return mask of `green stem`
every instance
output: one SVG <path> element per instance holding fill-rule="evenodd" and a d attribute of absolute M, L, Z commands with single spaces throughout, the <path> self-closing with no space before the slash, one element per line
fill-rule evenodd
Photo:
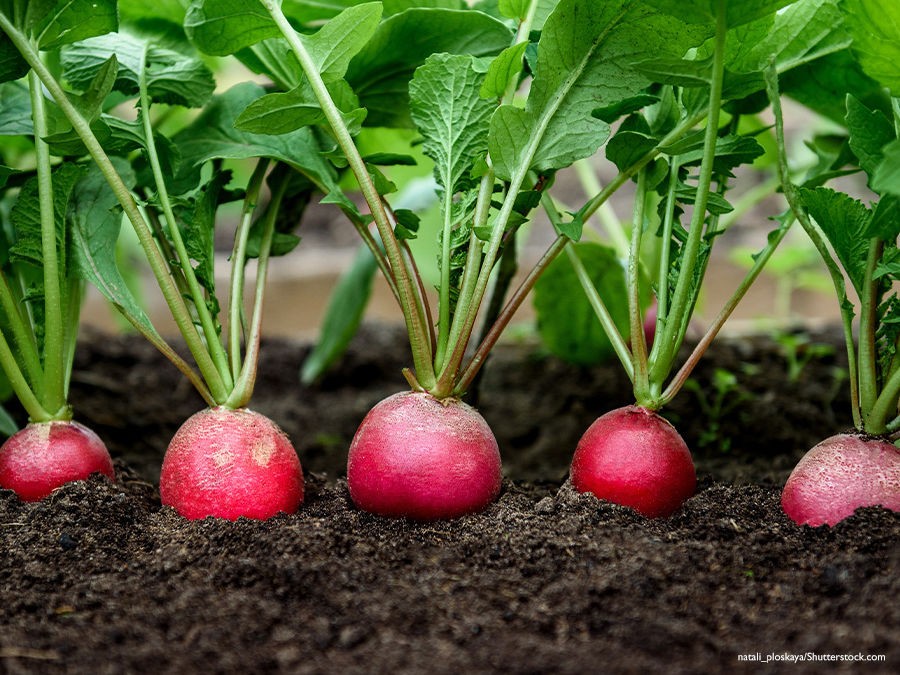
<path fill-rule="evenodd" d="M 722 94 L 725 52 L 726 21 L 724 0 L 717 0 L 717 21 L 707 122 L 704 140 L 704 149 L 698 181 L 697 194 L 678 278 L 662 334 L 656 334 L 650 368 L 650 381 L 661 382 L 668 376 L 680 345 L 681 328 L 692 297 L 692 288 L 694 284 L 694 273 L 702 240 L 708 200 L 714 165 Z"/>
<path fill-rule="evenodd" d="M 661 153 L 662 149 L 680 139 L 707 116 L 707 112 L 703 111 L 683 120 L 662 139 L 657 145 L 624 171 L 621 172 L 594 197 L 586 203 L 577 214 L 584 220 L 591 216 L 606 203 L 610 196 L 630 180 L 643 168 L 652 161 Z"/>
<path fill-rule="evenodd" d="M 471 238 L 462 282 L 452 322 L 448 342 L 452 353 L 442 361 L 438 369 L 439 375 L 437 384 L 431 389 L 431 393 L 438 398 L 442 398 L 455 388 L 455 379 L 463 361 L 497 256 L 511 211 L 504 217 L 502 208 L 486 251 L 482 251 L 482 244 L 474 235 L 475 229 L 485 226 L 488 222 L 494 185 L 496 177 L 490 155 L 485 158 L 487 169 L 480 182 L 475 211 L 473 234 Z M 528 40 L 538 7 L 538 0 L 531 0 L 524 18 L 519 24 L 512 45 Z M 500 105 L 513 103 L 518 86 L 518 81 L 514 78 L 509 81 L 500 101 Z M 527 173 L 534 150 L 529 150 L 517 184 L 509 187 L 514 199 Z M 511 183 L 516 183 L 516 176 Z M 440 336 L 446 331 L 439 331 Z"/>
<path fill-rule="evenodd" d="M 473 230 L 470 236 L 468 252 L 450 332 L 449 344 L 454 345 L 439 374 L 435 391 L 443 392 L 452 390 L 461 363 L 468 345 L 468 340 L 460 340 L 473 300 L 483 257 L 483 244 L 475 233 L 476 229 L 485 226 L 489 217 L 495 177 L 488 158 L 488 170 L 481 180 L 477 197 L 473 219 Z"/>
<path fill-rule="evenodd" d="M 868 433 L 879 436 L 887 431 L 887 421 L 897 415 L 898 401 L 900 397 L 900 369 L 891 375 L 871 409 L 866 413 L 864 430 Z"/>
<path fill-rule="evenodd" d="M 598 209 L 598 217 L 617 255 L 622 259 L 627 259 L 630 243 L 620 220 L 608 202 L 604 202 Z M 575 162 L 573 167 L 586 196 L 595 195 L 602 191 L 602 187 L 593 168 L 589 159 L 582 159 Z"/>
<path fill-rule="evenodd" d="M 286 40 L 299 64 L 307 77 L 338 144 L 346 157 L 373 216 L 384 246 L 393 276 L 397 283 L 401 306 L 409 336 L 417 380 L 427 389 L 433 386 L 436 380 L 433 365 L 427 326 L 423 325 L 416 310 L 415 297 L 416 292 L 401 250 L 387 216 L 381 197 L 342 117 L 304 44 L 288 21 L 277 0 L 261 0 Z"/>
<path fill-rule="evenodd" d="M 861 304 L 858 353 L 858 370 L 860 406 L 865 427 L 869 429 L 869 412 L 874 405 L 878 395 L 877 357 L 875 338 L 877 319 L 877 306 L 879 295 L 878 289 L 881 282 L 873 278 L 876 266 L 884 249 L 884 243 L 876 238 L 870 241 L 864 278 L 864 284 L 860 300 Z"/>
<path fill-rule="evenodd" d="M 809 218 L 801 203 L 795 185 L 791 182 L 787 160 L 782 111 L 776 71 L 772 64 L 765 73 L 768 96 L 775 121 L 776 146 L 778 154 L 778 169 L 784 196 L 793 214 L 809 237 L 827 268 L 837 295 L 842 322 L 845 346 L 847 351 L 852 415 L 855 427 L 863 430 L 863 422 L 859 402 L 857 363 L 853 332 L 853 309 L 847 295 L 845 278 L 838 264 L 832 256 L 822 235 Z"/>
<path fill-rule="evenodd" d="M 38 53 L 28 40 L 9 20 L 4 14 L 0 13 L 0 27 L 8 36 L 28 64 L 37 74 L 80 138 L 119 202 L 135 231 L 173 317 L 214 397 L 218 400 L 226 399 L 225 388 L 211 359 L 194 327 L 190 313 L 174 282 L 168 273 L 167 265 L 155 243 L 154 238 L 128 188 L 124 183 L 87 122 L 71 102 L 62 88 L 42 62 Z M 125 315 L 133 324 L 138 319 Z"/>
<path fill-rule="evenodd" d="M 646 170 L 641 170 L 638 174 L 637 187 L 634 199 L 634 208 L 630 249 L 627 266 L 627 284 L 629 315 L 629 324 L 631 335 L 631 356 L 633 363 L 633 386 L 636 402 L 640 405 L 649 409 L 655 409 L 651 396 L 647 346 L 642 324 L 642 317 L 640 305 L 640 253 L 643 236 L 644 213 L 647 195 Z"/>
<path fill-rule="evenodd" d="M 148 204 L 152 199 L 152 193 L 147 189 L 145 196 L 148 205 L 142 209 L 155 236 L 171 277 L 174 281 L 182 297 L 188 297 L 190 293 L 186 280 L 181 270 L 177 265 L 177 256 L 165 234 L 165 231 L 159 218 L 158 211 Z"/>
<path fill-rule="evenodd" d="M 40 397 L 43 384 L 43 375 L 34 332 L 26 323 L 19 309 L 18 300 L 13 293 L 4 274 L 0 270 L 0 304 L 11 331 L 12 336 L 30 385 L 34 390 L 37 396 Z"/>
<path fill-rule="evenodd" d="M 71 377 L 75 356 L 77 339 L 79 328 L 81 310 L 85 287 L 84 281 L 74 277 L 69 279 L 69 288 L 67 293 L 68 305 L 65 311 L 65 327 L 66 335 L 70 337 L 66 342 L 66 349 L 64 355 L 64 370 L 65 378 L 63 384 L 63 393 L 65 400 L 68 400 Z"/>
<path fill-rule="evenodd" d="M 60 276 L 62 262 L 59 258 L 53 188 L 52 170 L 49 147 L 43 139 L 49 135 L 48 122 L 43 90 L 37 75 L 33 71 L 28 74 L 34 124 L 36 161 L 41 230 L 41 243 L 44 289 L 44 303 L 43 396 L 43 407 L 53 412 L 66 407 L 64 362 L 65 356 L 63 319 L 62 315 L 64 300 L 61 289 Z"/>
<path fill-rule="evenodd" d="M 671 157 L 670 180 L 667 192 L 666 212 L 663 221 L 663 226 L 659 267 L 657 279 L 657 332 L 661 334 L 668 316 L 669 306 L 669 285 L 668 281 L 670 264 L 672 237 L 674 225 L 674 215 L 676 204 L 676 194 L 678 182 L 678 175 L 680 162 L 678 156 Z"/>
<path fill-rule="evenodd" d="M 616 326 L 614 321 L 592 281 L 585 267 L 571 246 L 566 246 L 566 253 L 578 277 L 580 283 L 598 319 L 616 354 L 623 366 L 630 380 L 634 383 L 634 363 L 629 347 Z"/>
<path fill-rule="evenodd" d="M 441 235 L 440 285 L 439 300 L 439 320 L 437 332 L 438 341 L 435 356 L 435 371 L 440 372 L 443 366 L 449 338 L 451 317 L 450 306 L 451 302 L 450 295 L 450 280 L 451 272 L 450 267 L 452 247 L 452 213 L 453 195 L 449 187 L 444 190 L 444 202 L 442 206 L 443 221 Z"/>
<path fill-rule="evenodd" d="M 264 216 L 263 229 L 258 260 L 254 302 L 246 351 L 239 376 L 230 396 L 223 406 L 233 409 L 244 407 L 252 397 L 258 366 L 261 332 L 263 302 L 272 244 L 279 207 L 284 196 L 289 182 L 289 172 L 284 172 L 279 178 Z"/>
<path fill-rule="evenodd" d="M 667 404 L 676 396 L 690 376 L 699 361 L 733 312 L 755 281 L 787 233 L 794 219 L 792 219 L 775 231 L 774 236 L 770 236 L 766 246 L 755 259 L 754 264 L 737 289 L 729 299 L 709 328 L 661 396 L 661 406 Z"/>
<path fill-rule="evenodd" d="M 229 300 L 229 354 L 232 374 L 234 378 L 238 378 L 241 370 L 241 343 L 243 335 L 241 317 L 242 313 L 247 245 L 253 217 L 269 161 L 264 158 L 259 160 L 249 182 L 243 204 L 240 222 L 236 231 L 231 261 L 231 284 Z"/>
<path fill-rule="evenodd" d="M 145 139 L 145 147 L 157 190 L 157 196 L 168 226 L 168 231 L 192 299 L 206 342 L 206 347 L 227 391 L 234 385 L 226 354 L 207 303 L 205 294 L 198 281 L 182 236 L 178 222 L 174 214 L 156 146 L 150 114 L 150 102 L 146 78 L 146 52 L 145 50 L 140 77 L 140 113 Z"/>
<path fill-rule="evenodd" d="M 44 422 L 61 418 L 55 417 L 54 413 L 48 412 L 37 398 L 23 375 L 8 344 L 4 335 L 0 331 L 0 363 L 13 391 L 33 422 Z M 59 415 L 62 411 L 57 411 L 55 415 Z"/>
<path fill-rule="evenodd" d="M 488 333 L 478 347 L 461 374 L 457 379 L 451 395 L 455 397 L 461 397 L 466 391 L 486 360 L 488 355 L 513 316 L 524 301 L 543 271 L 565 248 L 571 240 L 567 237 L 560 235 L 551 245 L 512 295 Z"/>
<path fill-rule="evenodd" d="M 477 349 L 453 387 L 453 396 L 462 396 L 482 366 L 489 352 L 510 320 L 524 300 L 542 272 L 563 250 L 571 240 L 561 234 L 548 248 L 511 297 L 491 329 Z M 608 184 L 577 213 L 583 219 L 587 219 L 606 203 L 611 196 L 642 168 L 660 154 L 662 148 L 678 140 L 705 117 L 705 113 L 699 113 L 683 121 L 660 141 L 661 142 Z"/>

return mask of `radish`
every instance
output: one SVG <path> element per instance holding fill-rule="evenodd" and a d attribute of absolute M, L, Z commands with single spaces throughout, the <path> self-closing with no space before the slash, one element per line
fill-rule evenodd
<path fill-rule="evenodd" d="M 16 113 L 25 127 L 34 126 L 22 143 L 33 143 L 34 176 L 20 183 L 17 195 L 8 195 L 5 175 L 0 182 L 0 275 L 0 388 L 6 396 L 11 389 L 28 418 L 29 424 L 20 431 L 3 409 L 3 433 L 11 436 L 0 449 L 0 487 L 11 489 L 24 501 L 40 500 L 68 481 L 81 480 L 96 472 L 114 479 L 113 463 L 104 444 L 91 430 L 74 421 L 69 392 L 86 274 L 77 257 L 72 257 L 72 228 L 88 221 L 101 228 L 121 218 L 108 191 L 92 192 L 100 173 L 69 162 L 52 160 L 53 149 L 46 139 L 52 132 L 47 100 L 39 78 L 32 72 L 23 87 L 30 91 L 31 114 Z"/>
<path fill-rule="evenodd" d="M 215 408 L 197 413 L 187 420 L 172 439 L 164 459 L 160 481 L 160 493 L 163 505 L 171 506 L 186 518 L 195 519 L 211 516 L 233 520 L 241 516 L 258 519 L 266 519 L 279 512 L 294 513 L 303 499 L 303 478 L 299 460 L 287 436 L 267 417 L 246 409 L 234 410 Z"/>
<path fill-rule="evenodd" d="M 879 506 L 900 512 L 900 449 L 888 441 L 852 434 L 840 434 L 824 440 L 808 452 L 795 467 L 785 485 L 782 496 L 782 508 L 795 523 L 816 526 L 825 524 L 833 525 L 853 514 L 860 507 Z"/>
<path fill-rule="evenodd" d="M 797 188 L 782 171 L 782 184 L 792 212 L 805 230 L 829 269 L 841 316 L 847 353 L 853 433 L 830 437 L 812 448 L 795 467 L 784 487 L 781 504 L 788 516 L 798 524 L 834 525 L 852 514 L 860 506 L 879 506 L 900 512 L 900 451 L 891 443 L 900 427 L 900 360 L 897 353 L 900 300 L 896 290 L 900 272 L 895 264 L 900 226 L 896 213 L 897 200 L 888 181 L 878 181 L 881 146 L 897 145 L 898 130 L 884 119 L 880 111 L 872 110 L 851 95 L 846 98 L 849 147 L 857 156 L 857 165 L 868 176 L 868 185 L 880 200 L 868 205 L 830 187 Z M 807 175 L 806 180 L 815 186 L 820 179 Z M 859 40 L 866 40 L 870 37 L 863 31 Z M 853 294 L 848 292 L 847 283 L 853 286 Z"/>
<path fill-rule="evenodd" d="M 579 492 L 589 492 L 602 499 L 633 508 L 640 513 L 651 518 L 671 515 L 694 491 L 696 483 L 695 471 L 690 452 L 682 438 L 668 421 L 650 410 L 637 406 L 628 406 L 608 412 L 595 421 L 580 440 L 573 458 L 571 469 L 572 484 Z"/>
<path fill-rule="evenodd" d="M 24 501 L 37 501 L 49 495 L 52 491 L 69 482 L 86 479 L 93 473 L 100 473 L 114 480 L 113 465 L 105 445 L 95 433 L 79 423 L 70 421 L 50 421 L 30 424 L 10 437 L 0 448 L 0 487 L 13 490 Z"/>
<path fill-rule="evenodd" d="M 72 195 L 67 232 L 73 241 L 62 249 L 84 278 L 96 286 L 125 318 L 181 370 L 211 409 L 189 419 L 174 441 L 159 486 L 164 500 L 190 519 L 208 516 L 266 518 L 280 511 L 294 512 L 303 497 L 302 473 L 295 451 L 274 423 L 244 409 L 252 397 L 259 355 L 264 291 L 270 257 L 289 252 L 299 240 L 290 232 L 313 191 L 335 175 L 326 162 L 310 159 L 318 146 L 307 129 L 274 144 L 234 128 L 239 110 L 265 93 L 261 87 L 247 83 L 211 99 L 216 84 L 210 70 L 186 42 L 173 52 L 164 37 L 150 33 L 115 33 L 115 25 L 104 25 L 91 44 L 91 66 L 62 57 L 62 78 L 47 68 L 34 41 L 0 9 L 0 25 L 30 70 L 36 137 L 52 136 L 42 102 L 46 91 L 71 124 L 63 147 L 66 158 L 86 151 L 93 165 L 64 162 L 57 171 L 65 177 L 84 170 L 86 186 L 60 180 Z M 124 282 L 115 255 L 123 213 L 131 224 L 193 363 L 181 356 L 156 330 Z M 111 93 L 136 100 L 139 127 L 126 143 L 105 146 L 95 133 L 102 105 Z M 219 302 L 214 247 L 217 210 L 222 204 L 241 200 L 234 238 L 227 306 Z M 53 407 L 31 405 L 20 395 L 33 421 L 71 417 L 63 397 L 67 376 L 38 389 L 52 394 Z M 158 105 L 205 108 L 201 114 L 182 117 L 190 122 L 169 139 L 155 124 Z M 59 348 L 49 318 L 46 334 L 47 368 L 58 374 L 73 352 Z M 232 172 L 223 168 L 223 159 L 257 160 L 245 186 L 232 186 Z M 60 290 L 78 286 L 54 274 L 44 289 L 45 305 L 65 307 Z M 48 253 L 56 231 L 53 213 L 47 213 L 43 235 L 22 249 L 32 256 L 35 249 Z M 109 77 L 117 55 L 127 52 L 145 55 L 128 65 L 125 77 Z M 245 307 L 245 277 L 251 257 L 257 259 L 252 308 Z M 25 352 L 21 361 L 31 370 L 42 363 L 15 331 L 15 347 Z M 0 357 L 12 383 L 24 379 L 7 364 L 2 342 Z M 0 284 L 0 305 L 6 312 L 17 304 L 4 296 L 5 284 Z M 64 202 L 59 195 L 41 194 L 41 206 Z M 70 313 L 56 318 L 59 325 L 78 327 Z M 290 200 L 292 216 L 282 219 L 281 207 Z M 65 91 L 62 81 L 79 90 L 77 99 Z M 90 37 L 90 23 L 77 32 L 82 37 Z M 303 147 L 303 157 L 295 162 L 295 147 Z M 59 18 L 32 16 L 34 22 Z M 175 148 L 193 149 L 183 156 Z"/>
<path fill-rule="evenodd" d="M 663 87 L 663 97 L 674 105 L 687 126 L 670 121 L 654 137 L 655 144 L 634 165 L 634 129 L 653 129 L 660 121 L 651 109 L 631 113 L 607 147 L 607 157 L 636 182 L 630 244 L 625 267 L 629 320 L 627 337 L 618 329 L 609 310 L 619 298 L 602 296 L 578 256 L 570 253 L 579 281 L 631 382 L 635 404 L 600 416 L 584 435 L 576 448 L 571 467 L 571 481 L 576 489 L 633 508 L 649 518 L 672 515 L 694 491 L 697 478 L 689 450 L 673 426 L 656 414 L 680 392 L 696 365 L 788 231 L 791 221 L 784 221 L 768 235 L 765 246 L 754 258 L 754 264 L 685 361 L 680 354 L 704 281 L 712 247 L 725 228 L 719 217 L 731 207 L 721 201 L 727 194 L 733 169 L 762 155 L 764 151 L 751 135 L 740 134 L 739 114 L 721 127 L 726 52 L 725 37 L 733 18 L 722 3 L 713 3 L 707 16 L 694 18 L 713 34 L 702 123 L 684 106 L 677 93 Z M 576 213 L 581 222 L 609 198 L 609 188 Z M 670 136 L 688 133 L 692 142 L 682 145 L 684 137 L 670 145 Z M 738 144 L 748 153 L 732 154 L 723 145 Z M 691 156 L 672 150 L 672 146 L 693 147 Z M 653 297 L 652 305 L 642 314 L 642 298 Z M 552 222 L 562 221 L 556 209 L 548 210 Z M 690 211 L 690 223 L 680 221 Z M 665 11 L 678 14 L 674 5 Z"/>
<path fill-rule="evenodd" d="M 352 499 L 359 508 L 379 515 L 427 520 L 456 517 L 481 510 L 497 497 L 501 484 L 501 462 L 497 443 L 488 425 L 475 409 L 455 399 L 438 400 L 426 393 L 407 392 L 393 395 L 377 404 L 364 419 L 350 446 L 348 462 L 348 481 Z"/>

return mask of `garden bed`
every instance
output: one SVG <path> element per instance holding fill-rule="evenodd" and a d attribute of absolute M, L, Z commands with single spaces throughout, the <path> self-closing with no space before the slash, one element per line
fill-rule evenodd
<path fill-rule="evenodd" d="M 498 436 L 507 476 L 500 499 L 484 513 L 455 521 L 423 524 L 384 520 L 353 509 L 342 476 L 347 446 L 357 424 L 373 402 L 404 386 L 399 372 L 409 354 L 395 329 L 369 327 L 358 337 L 338 369 L 314 387 L 300 388 L 296 374 L 308 347 L 283 340 L 265 343 L 255 408 L 277 420 L 293 438 L 307 473 L 307 497 L 299 513 L 265 522 L 187 522 L 159 504 L 155 484 L 164 447 L 180 422 L 203 405 L 176 370 L 139 339 L 93 334 L 81 342 L 71 389 L 79 417 L 108 441 L 120 475 L 116 486 L 102 479 L 66 486 L 45 502 L 26 505 L 0 490 L 0 663 L 6 672 L 297 672 L 466 673 L 711 672 L 739 666 L 739 654 L 885 655 L 880 664 L 806 662 L 795 671 L 894 672 L 900 659 L 898 588 L 900 515 L 868 508 L 833 528 L 797 528 L 779 509 L 779 487 L 802 452 L 818 440 L 849 425 L 839 333 L 811 335 L 812 342 L 831 346 L 790 380 L 783 346 L 769 338 L 731 338 L 716 345 L 694 376 L 702 386 L 713 381 L 717 369 L 739 379 L 726 393 L 713 438 L 696 392 L 684 391 L 669 411 L 694 451 L 700 479 L 697 494 L 672 518 L 655 522 L 573 491 L 564 479 L 577 437 L 599 413 L 628 402 L 630 388 L 617 365 L 580 370 L 546 356 L 532 343 L 506 343 L 486 368 L 480 408 Z"/>

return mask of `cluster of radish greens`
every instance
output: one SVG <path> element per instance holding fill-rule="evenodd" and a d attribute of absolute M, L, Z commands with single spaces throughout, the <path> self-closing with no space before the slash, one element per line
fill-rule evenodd
<path fill-rule="evenodd" d="M 363 420 L 348 451 L 349 493 L 357 507 L 380 515 L 428 520 L 460 516 L 486 508 L 502 488 L 500 451 L 488 424 L 465 399 L 477 392 L 479 373 L 509 320 L 534 288 L 540 335 L 551 350 L 577 363 L 617 357 L 633 385 L 634 404 L 602 415 L 586 432 L 574 452 L 570 478 L 576 489 L 656 517 L 674 513 L 696 490 L 692 455 L 676 429 L 657 412 L 672 400 L 791 227 L 798 222 L 826 263 L 840 304 L 850 359 L 854 431 L 825 440 L 803 459 L 785 486 L 783 508 L 797 523 L 836 523 L 863 505 L 900 509 L 900 453 L 890 440 L 900 429 L 900 301 L 891 289 L 900 272 L 900 79 L 900 6 L 891 0 L 337 0 L 327 3 L 281 0 L 0 0 L 0 318 L 1 393 L 15 396 L 29 422 L 21 431 L 5 411 L 0 421 L 9 438 L 0 451 L 0 485 L 31 501 L 96 471 L 114 477 L 109 454 L 96 434 L 74 421 L 68 395 L 83 287 L 90 283 L 188 378 L 208 407 L 185 421 L 166 451 L 160 479 L 161 499 L 186 517 L 263 518 L 297 509 L 303 500 L 303 472 L 291 442 L 273 421 L 249 409 L 259 357 L 264 293 L 270 259 L 293 251 L 302 212 L 312 202 L 333 205 L 360 235 L 362 251 L 335 290 L 320 340 L 302 375 L 312 381 L 340 355 L 359 323 L 374 274 L 382 275 L 402 310 L 411 348 L 408 389 L 377 404 Z M 784 204 L 747 274 L 686 359 L 680 357 L 716 241 L 753 205 L 778 191 Z M 131 229 L 191 357 L 185 359 L 155 330 L 120 265 L 121 228 Z M 832 132 L 808 140 L 815 162 L 788 162 L 781 101 L 788 95 L 831 123 Z M 216 286 L 214 233 L 222 206 L 237 214 L 227 293 Z M 552 242 L 535 265 L 518 275 L 518 239 L 543 221 L 553 228 Z M 572 167 L 590 197 L 576 209 L 553 194 L 557 173 Z M 260 77 L 217 91 L 214 57 L 235 60 Z M 873 199 L 869 206 L 826 185 L 834 177 L 863 172 Z M 633 212 L 624 224 L 610 210 L 609 198 L 628 183 L 633 187 Z M 605 187 L 598 183 L 589 160 L 602 153 L 619 171 Z M 762 190 L 742 187 L 750 165 L 770 174 Z M 255 273 L 254 294 L 245 302 L 245 275 Z"/>

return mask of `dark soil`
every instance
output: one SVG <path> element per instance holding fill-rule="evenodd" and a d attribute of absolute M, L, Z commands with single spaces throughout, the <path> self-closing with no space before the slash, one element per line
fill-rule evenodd
<path fill-rule="evenodd" d="M 455 521 L 424 524 L 380 519 L 354 510 L 341 475 L 348 442 L 365 411 L 379 398 L 403 388 L 399 370 L 407 361 L 395 332 L 368 329 L 338 369 L 313 388 L 299 388 L 296 374 L 307 348 L 277 341 L 265 345 L 255 408 L 277 420 L 292 435 L 307 472 L 307 500 L 299 513 L 265 522 L 187 522 L 159 504 L 154 485 L 162 452 L 180 422 L 203 405 L 172 368 L 139 340 L 90 335 L 77 357 L 72 392 L 79 418 L 107 439 L 119 470 L 115 486 L 102 478 L 66 486 L 44 502 L 26 505 L 0 490 L 0 671 L 12 673 L 422 673 L 701 673 L 743 670 L 737 656 L 885 655 L 876 663 L 806 661 L 789 672 L 897 672 L 900 665 L 900 515 L 868 508 L 834 528 L 795 527 L 780 511 L 778 487 L 805 448 L 848 424 L 838 336 L 816 335 L 812 340 L 836 347 L 789 381 L 784 353 L 775 341 L 759 338 L 722 341 L 695 376 L 703 387 L 732 372 L 741 384 L 727 387 L 718 413 L 712 395 L 686 391 L 669 412 L 696 453 L 700 482 L 697 494 L 672 518 L 654 521 L 574 492 L 563 480 L 577 437 L 599 413 L 629 401 L 627 384 L 615 366 L 579 370 L 542 355 L 531 345 L 505 345 L 488 366 L 480 407 L 497 434 L 508 475 L 501 498 L 484 513 Z"/>

